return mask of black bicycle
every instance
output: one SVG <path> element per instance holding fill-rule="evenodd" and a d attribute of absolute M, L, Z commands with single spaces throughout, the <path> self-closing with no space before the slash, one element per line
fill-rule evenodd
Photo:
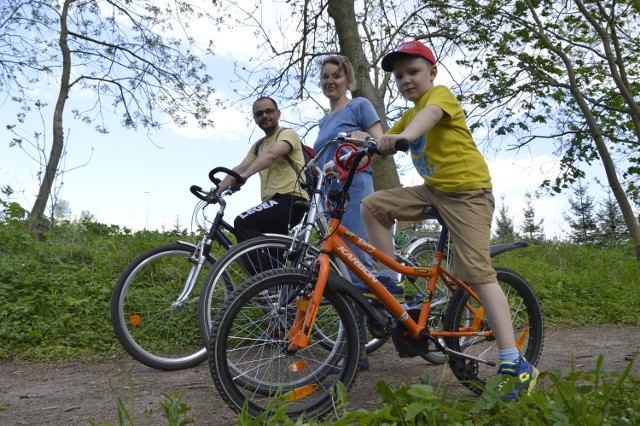
<path fill-rule="evenodd" d="M 190 187 L 191 193 L 199 199 L 192 218 L 204 235 L 197 243 L 180 241 L 148 250 L 134 259 L 121 274 L 113 291 L 111 303 L 111 320 L 117 339 L 126 351 L 136 360 L 150 367 L 168 371 L 194 367 L 207 358 L 207 352 L 200 337 L 197 316 L 198 298 L 205 280 L 216 261 L 211 249 L 217 245 L 225 252 L 234 245 L 228 235 L 233 234 L 233 227 L 223 219 L 226 206 L 225 198 L 234 192 L 227 189 L 218 194 L 222 181 L 215 174 L 225 173 L 241 180 L 240 176 L 232 170 L 219 166 L 209 171 L 209 177 L 215 186 L 207 192 L 195 184 Z M 219 285 L 215 299 L 221 304 L 230 290 Z M 208 220 L 205 209 L 213 204 L 219 207 L 212 222 Z"/>

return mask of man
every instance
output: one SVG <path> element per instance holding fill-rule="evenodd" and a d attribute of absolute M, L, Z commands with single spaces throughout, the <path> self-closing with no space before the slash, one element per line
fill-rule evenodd
<path fill-rule="evenodd" d="M 230 187 L 236 191 L 252 176 L 258 172 L 261 180 L 261 195 L 262 203 L 238 215 L 233 223 L 238 243 L 266 233 L 288 234 L 290 228 L 298 224 L 304 216 L 305 207 L 294 203 L 299 200 L 308 200 L 308 193 L 299 185 L 298 172 L 304 164 L 304 160 L 300 138 L 294 130 L 280 127 L 279 122 L 281 114 L 275 101 L 268 97 L 260 97 L 253 104 L 253 116 L 256 123 L 265 133 L 265 137 L 255 142 L 241 163 L 232 169 L 245 180 L 239 184 L 234 177 L 228 176 L 222 181 L 221 188 Z"/>

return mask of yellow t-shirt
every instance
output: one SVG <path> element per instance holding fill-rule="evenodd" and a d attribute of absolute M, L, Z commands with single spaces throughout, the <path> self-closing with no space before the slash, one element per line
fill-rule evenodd
<path fill-rule="evenodd" d="M 419 173 L 423 178 L 426 184 L 444 192 L 457 192 L 492 187 L 491 180 L 488 167 L 484 158 L 478 149 L 466 124 L 464 113 L 460 104 L 453 94 L 447 87 L 439 85 L 434 87 L 419 99 L 415 106 L 404 112 L 400 120 L 389 130 L 388 134 L 400 134 L 414 118 L 417 112 L 429 105 L 436 105 L 442 109 L 446 115 L 431 129 L 427 133 L 411 143 L 410 151 L 413 163 Z"/>
<path fill-rule="evenodd" d="M 272 198 L 275 194 L 299 196 L 307 200 L 309 199 L 307 192 L 300 185 L 297 172 L 301 170 L 304 160 L 300 138 L 294 130 L 290 129 L 283 129 L 279 134 L 277 133 L 270 137 L 265 139 L 259 148 L 258 154 L 274 145 L 277 140 L 285 140 L 292 146 L 292 150 L 286 155 L 294 162 L 297 170 L 294 170 L 284 156 L 280 157 L 269 167 L 260 171 L 259 174 L 261 182 L 261 198 L 263 202 Z M 256 142 L 252 146 L 244 160 L 251 163 L 256 160 L 255 148 Z"/>

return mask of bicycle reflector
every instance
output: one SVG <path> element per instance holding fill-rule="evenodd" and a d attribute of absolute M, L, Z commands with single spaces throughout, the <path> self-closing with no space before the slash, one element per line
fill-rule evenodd
<path fill-rule="evenodd" d="M 132 326 L 136 328 L 140 326 L 141 322 L 141 316 L 135 313 L 131 313 L 130 316 L 130 321 L 132 325 Z"/>

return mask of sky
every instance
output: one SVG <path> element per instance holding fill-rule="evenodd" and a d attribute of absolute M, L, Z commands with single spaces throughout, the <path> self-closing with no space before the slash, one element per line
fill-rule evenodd
<path fill-rule="evenodd" d="M 134 229 L 172 229 L 178 222 L 181 229 L 191 229 L 191 217 L 198 200 L 188 190 L 193 183 L 207 189 L 211 186 L 207 176 L 210 169 L 219 166 L 233 167 L 243 159 L 253 142 L 263 135 L 251 118 L 251 104 L 214 110 L 215 129 L 202 130 L 195 127 L 179 128 L 167 126 L 150 137 L 143 131 L 126 130 L 118 126 L 118 117 L 114 115 L 109 134 L 98 134 L 93 128 L 71 118 L 69 113 L 80 97 L 72 94 L 67 104 L 65 127 L 68 140 L 64 179 L 59 198 L 68 201 L 73 216 L 77 217 L 84 211 L 90 212 L 98 222 Z M 534 193 L 544 178 L 555 178 L 556 164 L 549 147 L 547 152 L 534 153 L 529 151 L 496 153 L 489 149 L 483 149 L 490 168 L 496 201 L 496 216 L 503 197 L 517 228 L 521 225 L 526 193 Z M 36 175 L 39 166 L 17 147 L 8 148 L 13 135 L 2 126 L 0 130 L 0 187 L 10 186 L 15 192 L 13 199 L 30 211 L 38 190 Z M 247 28 L 234 34 L 224 33 L 225 40 L 233 39 L 237 43 L 228 43 L 219 38 L 210 65 L 220 99 L 230 102 L 237 100 L 232 90 L 236 79 L 233 73 L 234 62 L 241 64 L 256 53 L 255 38 Z M 543 219 L 544 231 L 549 238 L 560 237 L 568 230 L 561 214 L 568 210 L 567 195 L 547 196 L 532 199 L 537 221 Z M 226 219 L 231 222 L 236 215 L 259 202 L 259 179 L 255 175 L 238 193 L 229 198 Z M 314 124 L 323 115 L 319 107 L 302 105 L 297 111 L 283 109 L 283 121 L 295 114 Z M 405 166 L 401 178 L 403 185 L 419 184 L 420 180 L 405 154 L 397 154 L 396 161 Z M 2 116 L 7 122 L 16 116 L 10 101 L 0 105 Z M 53 106 L 57 90 L 54 85 L 40 88 L 42 94 Z M 21 132 L 43 131 L 41 122 L 31 122 L 21 128 Z M 319 91 L 314 96 L 320 105 L 328 108 L 328 102 Z M 315 132 L 311 132 L 303 142 L 313 146 Z M 45 131 L 50 135 L 50 114 Z"/>

